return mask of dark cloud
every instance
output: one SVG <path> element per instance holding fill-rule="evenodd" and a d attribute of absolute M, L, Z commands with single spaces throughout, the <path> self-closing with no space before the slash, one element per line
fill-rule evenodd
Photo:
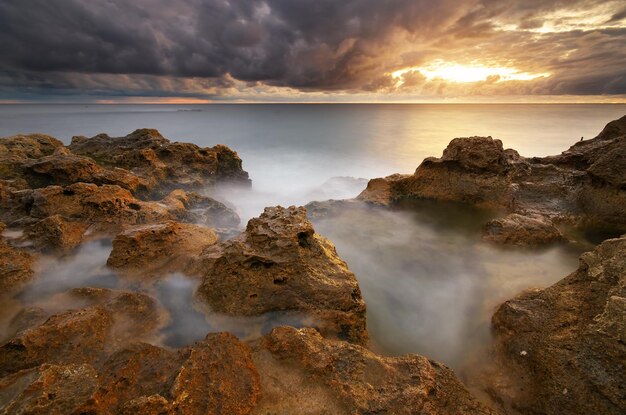
<path fill-rule="evenodd" d="M 389 91 L 398 85 L 387 74 L 402 67 L 417 66 L 435 59 L 500 62 L 514 65 L 523 71 L 552 72 L 551 79 L 525 86 L 535 93 L 588 94 L 625 94 L 626 36 L 619 22 L 625 15 L 619 3 L 600 0 L 439 0 L 177 0 L 0 0 L 0 98 L 39 91 L 43 94 L 68 93 L 118 95 L 219 97 L 244 87 L 288 87 L 303 91 Z M 574 26 L 566 30 L 540 34 L 535 31 L 548 24 L 575 25 L 567 13 L 559 20 L 559 11 L 565 9 L 591 11 L 609 7 L 607 21 L 612 27 L 598 28 Z M 438 83 L 436 87 L 429 85 L 420 74 L 406 75 L 406 86 L 444 94 L 448 88 Z M 491 79 L 488 83 L 496 90 L 503 84 Z"/>

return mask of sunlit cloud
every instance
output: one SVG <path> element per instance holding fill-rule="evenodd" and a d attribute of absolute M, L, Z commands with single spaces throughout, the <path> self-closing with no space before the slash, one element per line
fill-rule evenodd
<path fill-rule="evenodd" d="M 462 83 L 480 82 L 485 81 L 500 82 L 513 80 L 522 81 L 527 81 L 543 77 L 549 77 L 551 73 L 533 73 L 523 72 L 515 68 L 510 67 L 490 66 L 474 63 L 466 65 L 440 60 L 436 60 L 425 66 L 405 68 L 392 72 L 391 76 L 401 84 L 404 83 L 403 79 L 404 75 L 411 73 L 419 73 L 424 76 L 426 80 L 430 81 L 435 80 L 441 80 L 449 82 Z"/>

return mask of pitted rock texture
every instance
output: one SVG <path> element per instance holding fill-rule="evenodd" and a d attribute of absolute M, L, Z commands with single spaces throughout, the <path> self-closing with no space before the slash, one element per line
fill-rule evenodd
<path fill-rule="evenodd" d="M 103 133 L 90 138 L 76 136 L 69 147 L 72 153 L 90 157 L 103 166 L 124 168 L 151 183 L 154 190 L 193 189 L 211 186 L 219 182 L 228 182 L 245 185 L 249 185 L 248 175 L 242 168 L 242 162 L 236 153 L 221 144 L 210 148 L 202 148 L 194 144 L 187 143 L 171 142 L 160 134 L 156 129 L 139 129 L 124 137 L 111 137 Z"/>
<path fill-rule="evenodd" d="M 202 226 L 169 221 L 159 224 L 143 225 L 130 228 L 117 235 L 113 241 L 113 248 L 107 262 L 110 267 L 134 273 L 145 274 L 165 274 L 169 272 L 184 271 L 196 260 L 205 248 L 216 243 L 219 239 L 213 230 Z"/>
<path fill-rule="evenodd" d="M 318 321 L 319 327 L 323 334 L 363 343 L 367 338 L 365 319 L 365 307 L 356 278 L 337 254 L 331 242 L 316 233 L 306 216 L 306 209 L 294 206 L 287 208 L 278 207 L 266 208 L 261 216 L 250 220 L 244 233 L 230 240 L 208 247 L 203 253 L 195 272 L 204 278 L 197 294 L 215 311 L 233 315 L 250 316 L 276 311 L 292 311 L 305 312 Z"/>
<path fill-rule="evenodd" d="M 626 235 L 620 238 L 606 240 L 593 251 L 581 255 L 579 269 L 547 289 L 530 291 L 504 303 L 493 316 L 493 326 L 496 338 L 495 354 L 497 358 L 494 370 L 484 376 L 488 389 L 502 401 L 507 402 L 514 408 L 524 414 L 620 414 L 626 411 Z"/>
<path fill-rule="evenodd" d="M 550 226 L 585 229 L 610 230 L 614 232 L 626 232 L 626 116 L 608 124 L 598 137 L 577 143 L 559 156 L 523 158 L 514 150 L 504 149 L 501 142 L 490 137 L 457 138 L 451 141 L 441 158 L 426 158 L 412 175 L 396 175 L 372 180 L 358 198 L 375 204 L 390 205 L 407 198 L 419 198 L 463 203 L 532 218 L 542 217 L 547 226 L 538 227 L 534 220 L 517 221 L 516 228 L 528 223 L 528 244 L 545 241 L 545 237 L 532 235 L 537 230 L 544 233 Z"/>

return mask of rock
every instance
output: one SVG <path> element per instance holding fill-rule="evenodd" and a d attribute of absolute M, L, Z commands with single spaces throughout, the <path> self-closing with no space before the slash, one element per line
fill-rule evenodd
<path fill-rule="evenodd" d="M 153 183 L 158 191 L 169 191 L 177 188 L 186 190 L 211 186 L 219 182 L 229 182 L 246 185 L 250 184 L 247 173 L 242 169 L 242 163 L 237 154 L 222 144 L 211 148 L 201 148 L 194 144 L 171 142 L 162 136 L 156 129 L 139 129 L 124 137 L 110 137 L 103 133 L 91 138 L 81 137 L 73 137 L 71 145 L 68 147 L 73 153 L 90 157 L 103 166 L 122 167 Z"/>
<path fill-rule="evenodd" d="M 187 224 L 170 221 L 159 224 L 138 226 L 129 229 L 117 235 L 113 241 L 113 248 L 107 262 L 110 267 L 136 273 L 158 273 L 163 274 L 176 271 L 185 271 L 192 261 L 198 257 L 206 247 L 216 243 L 218 239 L 217 235 L 209 228 L 191 224 Z"/>
<path fill-rule="evenodd" d="M 281 413 L 316 414 L 322 413 L 337 414 L 454 414 L 488 414 L 493 413 L 475 400 L 456 378 L 451 370 L 444 366 L 418 355 L 409 355 L 397 357 L 380 357 L 360 346 L 341 341 L 326 339 L 313 329 L 297 329 L 289 327 L 279 327 L 252 345 L 254 362 L 259 371 L 263 394 L 253 414 Z"/>
<path fill-rule="evenodd" d="M 609 124 L 597 138 L 577 143 L 561 155 L 541 158 L 524 158 L 512 149 L 503 150 L 501 141 L 486 137 L 457 138 L 451 141 L 441 158 L 426 158 L 412 175 L 397 175 L 370 180 L 367 189 L 358 196 L 361 201 L 381 205 L 392 205 L 404 199 L 427 199 L 449 202 L 456 202 L 537 219 L 545 224 L 538 226 L 537 221 L 515 219 L 515 232 L 518 236 L 517 244 L 545 243 L 545 231 L 555 236 L 554 226 L 564 226 L 584 230 L 610 230 L 614 232 L 626 232 L 626 136 L 625 117 Z M 496 222 L 488 226 L 502 227 L 502 223 Z M 506 243 L 507 238 L 495 238 Z M 527 237 L 526 241 L 518 240 Z"/>
<path fill-rule="evenodd" d="M 74 414 L 89 413 L 98 384 L 97 374 L 93 367 L 87 364 L 51 365 L 45 364 L 38 367 L 22 371 L 7 377 L 0 379 L 0 412 L 4 414 Z"/>
<path fill-rule="evenodd" d="M 209 197 L 193 192 L 186 192 L 183 190 L 178 189 L 173 191 L 162 200 L 180 220 L 184 220 L 188 222 L 198 223 L 215 228 L 232 228 L 237 227 L 240 223 L 240 218 L 234 211 L 222 203 Z"/>
<path fill-rule="evenodd" d="M 110 185 L 98 186 L 94 184 L 78 183 L 68 186 L 49 186 L 44 188 L 16 192 L 12 193 L 13 203 L 13 210 L 4 213 L 4 217 L 12 221 L 20 220 L 23 222 L 36 221 L 57 215 L 62 216 L 68 220 L 92 223 L 98 228 L 116 227 L 116 225 L 128 225 L 159 222 L 173 218 L 168 209 L 164 204 L 156 202 L 146 202 L 136 199 L 129 191 L 118 186 Z"/>
<path fill-rule="evenodd" d="M 543 245 L 552 243 L 563 240 L 563 237 L 558 229 L 550 222 L 541 216 L 533 217 L 525 216 L 517 214 L 510 214 L 503 218 L 493 219 L 486 223 L 483 229 L 483 239 L 488 241 L 506 245 L 527 246 Z"/>
<path fill-rule="evenodd" d="M 179 353 L 144 343 L 137 343 L 129 346 L 112 354 L 102 366 L 99 378 L 99 390 L 97 396 L 97 400 L 103 407 L 108 408 L 112 413 L 125 412 L 130 413 L 131 407 L 138 410 L 132 414 L 154 413 L 159 414 L 161 410 L 169 408 L 170 404 L 166 398 L 184 360 Z M 170 413 L 167 409 L 165 413 Z"/>
<path fill-rule="evenodd" d="M 132 340 L 149 337 L 163 322 L 156 301 L 145 294 L 125 292 L 118 293 L 100 289 L 100 295 L 84 299 L 92 299 L 92 305 L 82 309 L 66 311 L 52 316 L 39 325 L 30 327 L 18 332 L 11 338 L 0 344 L 0 376 L 5 376 L 23 369 L 31 368 L 44 363 L 58 364 L 85 363 L 96 365 L 104 359 L 109 351 L 115 350 Z M 82 291 L 78 291 L 73 295 L 80 295 Z"/>
<path fill-rule="evenodd" d="M 88 227 L 85 223 L 74 221 L 69 221 L 58 215 L 53 215 L 41 220 L 25 229 L 25 237 L 31 241 L 36 248 L 46 251 L 54 251 L 64 253 L 70 252 L 80 244 L 85 233 Z"/>
<path fill-rule="evenodd" d="M 620 238 L 606 240 L 593 251 L 581 255 L 579 269 L 547 289 L 530 291 L 504 303 L 493 316 L 493 327 L 496 338 L 494 369 L 484 377 L 490 391 L 504 401 L 509 401 L 513 408 L 525 414 L 616 414 L 626 412 L 626 308 L 626 235 Z"/>
<path fill-rule="evenodd" d="M 34 263 L 34 257 L 23 249 L 15 248 L 8 243 L 4 238 L 0 236 L 0 296 L 4 296 L 13 293 L 21 288 L 34 278 L 34 272 L 32 268 Z"/>
<path fill-rule="evenodd" d="M 355 276 L 338 256 L 332 243 L 325 238 L 315 233 L 313 227 L 306 217 L 306 208 L 288 207 L 267 207 L 262 215 L 249 221 L 245 232 L 235 238 L 209 247 L 204 251 L 194 272 L 202 276 L 203 280 L 198 290 L 199 297 L 207 302 L 214 311 L 232 315 L 251 316 L 277 311 L 293 311 L 306 313 L 316 320 L 323 334 L 356 342 L 364 342 L 367 338 L 365 319 L 365 307 Z"/>
<path fill-rule="evenodd" d="M 33 134 L 29 135 L 17 135 L 0 139 L 0 179 L 15 179 L 19 178 L 22 163 L 27 160 L 32 159 L 36 159 L 53 154 L 58 149 L 63 147 L 63 143 L 55 138 L 41 134 Z"/>
<path fill-rule="evenodd" d="M 239 415 L 249 414 L 256 405 L 260 393 L 259 382 L 259 376 L 254 365 L 249 349 L 234 336 L 228 333 L 208 334 L 204 341 L 197 343 L 190 351 L 187 359 L 183 364 L 175 380 L 171 390 L 173 398 L 172 406 L 174 414 L 194 414 Z"/>

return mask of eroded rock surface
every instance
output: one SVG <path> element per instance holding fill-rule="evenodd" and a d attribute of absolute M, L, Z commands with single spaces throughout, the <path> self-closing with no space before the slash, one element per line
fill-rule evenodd
<path fill-rule="evenodd" d="M 488 241 L 506 245 L 527 246 L 544 245 L 563 240 L 561 232 L 555 227 L 553 223 L 544 217 L 540 216 L 527 216 L 516 214 L 510 214 L 503 218 L 493 219 L 486 223 L 483 229 L 483 239 Z"/>
<path fill-rule="evenodd" d="M 265 209 L 262 215 L 249 221 L 245 232 L 230 240 L 208 247 L 203 253 L 195 272 L 204 278 L 197 294 L 215 311 L 233 315 L 250 316 L 276 311 L 295 311 L 307 313 L 316 320 L 323 334 L 363 343 L 367 337 L 365 318 L 365 307 L 355 276 L 337 254 L 331 242 L 316 233 L 306 216 L 306 209 L 294 207 L 273 207 Z"/>
<path fill-rule="evenodd" d="M 53 215 L 41 220 L 30 226 L 25 231 L 25 237 L 32 242 L 35 247 L 42 250 L 64 253 L 71 251 L 80 244 L 88 227 L 86 223 L 74 221 L 69 221 L 59 215 Z"/>
<path fill-rule="evenodd" d="M 259 414 L 273 413 L 282 414 L 317 414 L 321 413 L 344 414 L 445 414 L 488 414 L 492 412 L 476 401 L 456 378 L 449 368 L 418 355 L 409 355 L 397 357 L 381 357 L 357 345 L 335 340 L 325 339 L 314 329 L 297 329 L 290 327 L 279 327 L 253 345 L 254 361 L 259 371 L 261 381 L 262 397 L 254 413 Z"/>
<path fill-rule="evenodd" d="M 219 145 L 209 148 L 202 148 L 194 144 L 187 143 L 171 142 L 160 134 L 156 129 L 139 129 L 124 137 L 111 137 L 103 133 L 90 138 L 82 137 L 73 137 L 71 145 L 67 147 L 75 154 L 91 157 L 100 165 L 124 168 L 152 183 L 152 187 L 166 190 L 181 189 L 194 189 L 213 185 L 219 181 L 249 185 L 248 175 L 242 168 L 242 162 L 236 153 L 225 146 Z"/>
<path fill-rule="evenodd" d="M 197 225 L 169 221 L 163 223 L 133 227 L 117 235 L 113 241 L 113 249 L 107 261 L 107 265 L 114 268 L 136 273 L 157 273 L 162 274 L 175 271 L 185 271 L 202 252 L 205 248 L 216 243 L 218 238 L 212 229 Z"/>
<path fill-rule="evenodd" d="M 594 250 L 581 256 L 578 270 L 547 289 L 530 291 L 504 303 L 494 315 L 493 322 L 496 338 L 496 369 L 484 376 L 492 393 L 524 414 L 618 414 L 626 412 L 626 236 L 605 241 Z"/>
<path fill-rule="evenodd" d="M 500 141 L 487 137 L 457 138 L 451 141 L 441 158 L 426 158 L 412 175 L 396 175 L 370 181 L 366 190 L 359 195 L 359 199 L 376 204 L 389 205 L 406 198 L 421 198 L 464 203 L 532 218 L 542 217 L 547 226 L 538 227 L 536 221 L 515 219 L 515 229 L 528 224 L 526 231 L 530 238 L 527 242 L 544 242 L 544 237 L 531 235 L 537 230 L 544 233 L 550 225 L 581 228 L 608 229 L 618 232 L 626 232 L 626 116 L 610 123 L 597 138 L 577 143 L 559 156 L 526 158 L 521 156 L 514 150 L 505 150 Z M 513 226 L 509 217 L 506 222 Z"/>
<path fill-rule="evenodd" d="M 33 267 L 34 261 L 34 256 L 20 248 L 16 248 L 11 245 L 0 235 L 0 293 L 0 297 L 13 293 L 18 290 L 30 281 L 34 275 Z M 4 224 L 0 222 L 0 234 L 4 228 Z"/>

